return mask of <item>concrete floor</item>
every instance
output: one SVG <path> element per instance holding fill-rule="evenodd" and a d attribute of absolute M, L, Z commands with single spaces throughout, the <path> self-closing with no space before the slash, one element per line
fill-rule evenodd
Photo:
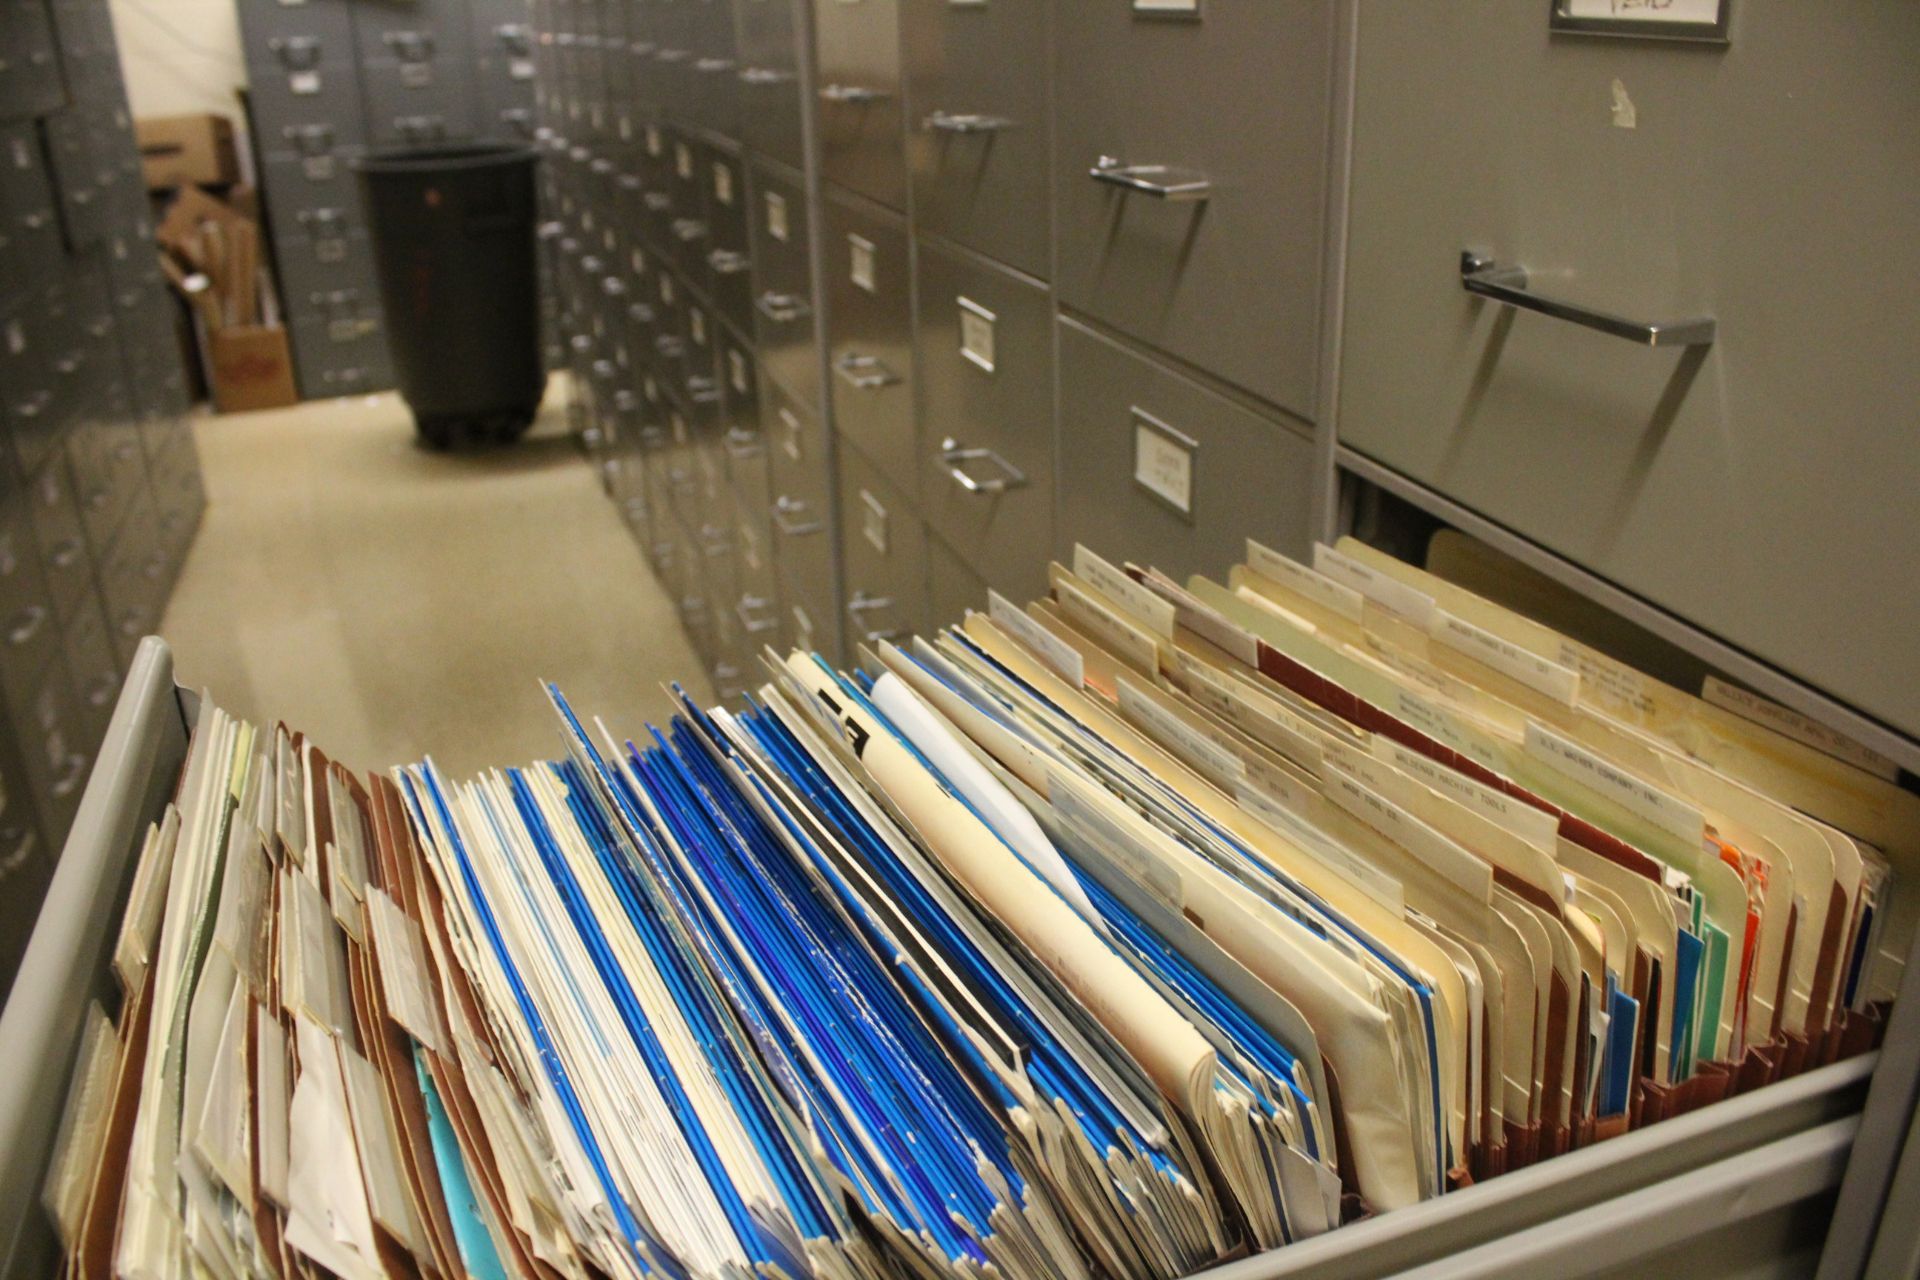
<path fill-rule="evenodd" d="M 199 419 L 195 426 L 209 495 L 209 510 L 162 623 L 182 684 L 208 690 L 218 704 L 261 725 L 282 720 L 355 769 L 383 768 L 430 755 L 453 775 L 558 756 L 561 738 L 538 682 L 556 681 L 582 716 L 601 716 L 615 733 L 633 736 L 670 713 L 662 682 L 679 679 L 699 698 L 710 696 L 703 670 L 643 555 L 565 432 L 563 387 L 556 383 L 539 426 L 516 448 L 443 455 L 416 446 L 407 409 L 392 395 L 306 404 L 286 410 Z"/>

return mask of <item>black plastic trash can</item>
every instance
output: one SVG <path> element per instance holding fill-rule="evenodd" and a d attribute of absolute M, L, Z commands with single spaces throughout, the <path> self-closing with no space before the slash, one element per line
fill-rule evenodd
<path fill-rule="evenodd" d="M 375 153 L 356 163 L 374 241 L 389 342 L 400 393 L 412 411 L 421 437 L 438 448 L 467 441 L 512 441 L 524 432 L 536 416 L 544 391 L 536 244 L 536 153 L 529 148 L 475 144 Z"/>

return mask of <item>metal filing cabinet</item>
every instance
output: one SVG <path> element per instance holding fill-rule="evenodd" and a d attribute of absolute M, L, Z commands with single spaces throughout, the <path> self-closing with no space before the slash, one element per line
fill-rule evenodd
<path fill-rule="evenodd" d="M 811 409 L 780 386 L 770 383 L 762 387 L 763 420 L 771 486 L 769 512 L 774 560 L 780 575 L 783 603 L 790 610 L 798 604 L 825 652 L 838 653 L 838 594 L 834 548 L 836 531 L 832 451 L 825 426 Z"/>
<path fill-rule="evenodd" d="M 1316 413 L 1334 7 L 1320 0 L 1209 0 L 1184 14 L 1164 13 L 1165 5 L 1059 5 L 1054 45 L 1055 197 L 1058 222 L 1058 287 L 1062 304 L 1167 351 L 1304 418 Z"/>
<path fill-rule="evenodd" d="M 1310 559 L 1309 519 L 1316 453 L 1307 427 L 1266 417 L 1140 352 L 1069 319 L 1059 322 L 1060 452 L 1057 554 L 1066 562 L 1076 541 L 1097 549 L 1114 562 L 1151 563 L 1182 582 L 1193 573 L 1214 573 L 1242 559 L 1249 536 L 1298 559 Z"/>
<path fill-rule="evenodd" d="M 817 70 L 815 109 L 823 178 L 900 211 L 907 207 L 898 0 L 813 0 Z"/>
<path fill-rule="evenodd" d="M 948 0 L 900 0 L 907 117 L 907 150 L 917 231 L 947 238 L 1042 280 L 1051 276 L 1051 203 L 1050 42 L 1054 6 L 1039 4 L 955 4 Z"/>
<path fill-rule="evenodd" d="M 784 174 L 763 163 L 752 167 L 753 203 L 752 247 L 756 338 L 766 371 L 812 412 L 822 403 L 818 346 L 818 314 L 813 302 L 810 208 L 806 187 L 797 175 Z"/>
<path fill-rule="evenodd" d="M 827 359 L 831 373 L 828 384 L 834 427 L 840 436 L 855 443 L 911 501 L 920 491 L 920 458 L 916 442 L 914 383 L 912 281 L 906 220 L 851 196 L 830 193 L 824 203 L 823 249 L 827 303 Z"/>
<path fill-rule="evenodd" d="M 916 333 L 916 377 L 919 391 L 922 512 L 928 524 L 967 559 L 991 586 L 1019 599 L 1045 592 L 1045 567 L 1033 548 L 1053 546 L 1054 471 L 1052 313 L 1045 290 L 994 265 L 929 243 L 920 245 Z"/>
<path fill-rule="evenodd" d="M 748 149 L 798 171 L 806 166 L 803 99 L 808 70 L 799 57 L 799 15 L 793 0 L 736 0 L 737 58 L 736 77 L 740 84 L 741 139 Z"/>

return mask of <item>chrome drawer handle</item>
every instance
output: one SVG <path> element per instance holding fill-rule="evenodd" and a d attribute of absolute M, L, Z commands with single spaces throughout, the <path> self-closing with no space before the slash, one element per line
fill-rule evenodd
<path fill-rule="evenodd" d="M 792 73 L 776 69 L 757 67 L 745 67 L 738 72 L 739 79 L 750 85 L 768 85 L 784 83 L 794 78 Z"/>
<path fill-rule="evenodd" d="M 853 597 L 847 602 L 846 611 L 852 621 L 859 625 L 863 622 L 865 615 L 889 609 L 895 604 L 891 597 L 871 597 L 857 589 Z M 900 627 L 865 630 L 862 638 L 868 643 L 895 640 L 900 634 Z"/>
<path fill-rule="evenodd" d="M 926 130 L 956 134 L 973 134 L 1003 131 L 1012 127 L 1014 122 L 1008 118 L 979 114 L 955 113 L 936 111 L 924 118 L 923 126 Z"/>
<path fill-rule="evenodd" d="M 689 397 L 697 404 L 705 405 L 721 402 L 722 391 L 716 379 L 709 377 L 695 375 L 686 379 L 685 386 Z"/>
<path fill-rule="evenodd" d="M 654 55 L 655 60 L 663 63 L 674 64 L 684 61 L 691 56 L 690 51 L 679 49 L 666 48 L 657 50 Z"/>
<path fill-rule="evenodd" d="M 697 71 L 710 74 L 731 71 L 735 65 L 733 60 L 709 57 L 697 60 L 694 65 Z"/>
<path fill-rule="evenodd" d="M 690 242 L 704 237 L 707 233 L 707 224 L 699 219 L 683 218 L 674 221 L 672 228 L 677 238 L 683 242 Z"/>
<path fill-rule="evenodd" d="M 1491 256 L 1465 249 L 1459 262 L 1463 290 L 1507 306 L 1533 311 L 1649 347 L 1687 347 L 1712 345 L 1717 335 L 1717 321 L 1709 316 L 1662 322 L 1634 321 L 1565 300 L 1551 298 L 1530 291 L 1528 273 L 1523 266 L 1500 266 Z"/>
<path fill-rule="evenodd" d="M 739 627 L 749 635 L 761 635 L 780 626 L 780 618 L 754 618 L 755 611 L 773 607 L 774 603 L 761 595 L 743 595 L 733 607 L 733 616 L 739 619 Z"/>
<path fill-rule="evenodd" d="M 602 277 L 600 284 L 602 292 L 609 297 L 622 297 L 628 292 L 628 285 L 623 279 L 613 276 Z"/>
<path fill-rule="evenodd" d="M 836 84 L 825 85 L 819 92 L 820 97 L 827 102 L 850 105 L 866 105 L 882 100 L 890 96 L 883 91 L 863 86 Z"/>
<path fill-rule="evenodd" d="M 992 449 L 963 447 L 949 437 L 942 445 L 939 460 L 953 481 L 967 492 L 975 494 L 999 494 L 1024 487 L 1029 483 L 1028 476 Z M 1002 472 L 1001 476 L 983 480 L 975 478 L 966 468 L 967 464 L 976 461 L 990 462 Z"/>
<path fill-rule="evenodd" d="M 69 757 L 66 772 L 51 785 L 51 792 L 55 798 L 64 798 L 77 789 L 85 778 L 88 761 L 87 756 L 75 753 Z"/>
<path fill-rule="evenodd" d="M 47 620 L 48 612 L 45 607 L 36 605 L 27 608 L 19 615 L 20 619 L 8 634 L 8 642 L 17 648 L 31 643 L 38 634 Z"/>
<path fill-rule="evenodd" d="M 644 325 L 651 325 L 655 320 L 655 313 L 651 305 L 643 302 L 635 302 L 629 307 L 628 312 L 630 319 L 636 323 Z"/>
<path fill-rule="evenodd" d="M 672 202 L 671 198 L 666 192 L 647 192 L 643 197 L 643 202 L 648 212 L 661 213 L 671 210 Z"/>
<path fill-rule="evenodd" d="M 790 537 L 805 536 L 823 531 L 824 525 L 820 520 L 796 521 L 791 517 L 806 511 L 806 503 L 783 496 L 777 499 L 772 510 L 772 521 L 778 532 Z"/>
<path fill-rule="evenodd" d="M 756 301 L 756 307 L 771 320 L 777 323 L 789 323 L 808 315 L 810 308 L 806 301 L 795 295 L 769 291 L 761 295 Z"/>
<path fill-rule="evenodd" d="M 759 433 L 735 427 L 728 430 L 723 437 L 723 446 L 730 459 L 745 461 L 760 457 L 763 451 L 762 442 Z"/>
<path fill-rule="evenodd" d="M 1103 155 L 1089 172 L 1092 178 L 1121 188 L 1171 202 L 1201 202 L 1210 198 L 1212 183 L 1206 176 L 1194 170 L 1162 165 L 1127 165 L 1113 157 Z"/>
<path fill-rule="evenodd" d="M 629 47 L 630 53 L 636 56 L 645 57 L 653 55 L 658 47 L 656 42 L 646 41 L 633 41 Z"/>
<path fill-rule="evenodd" d="M 716 273 L 724 275 L 737 274 L 748 269 L 750 265 L 750 260 L 747 255 L 734 250 L 716 249 L 710 252 L 707 259 L 709 265 Z"/>
<path fill-rule="evenodd" d="M 864 391 L 877 391 L 897 383 L 902 380 L 876 357 L 849 352 L 834 362 L 836 375 L 857 389 Z"/>
<path fill-rule="evenodd" d="M 661 355 L 668 358 L 678 358 L 684 354 L 685 348 L 684 340 L 675 335 L 665 334 L 655 337 L 655 349 Z"/>

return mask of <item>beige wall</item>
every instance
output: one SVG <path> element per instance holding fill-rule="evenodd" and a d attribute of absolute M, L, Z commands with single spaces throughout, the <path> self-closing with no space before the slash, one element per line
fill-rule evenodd
<path fill-rule="evenodd" d="M 239 126 L 245 125 L 236 90 L 247 82 L 235 0 L 111 0 L 111 8 L 131 103 L 136 117 L 207 113 L 225 114 Z"/>

